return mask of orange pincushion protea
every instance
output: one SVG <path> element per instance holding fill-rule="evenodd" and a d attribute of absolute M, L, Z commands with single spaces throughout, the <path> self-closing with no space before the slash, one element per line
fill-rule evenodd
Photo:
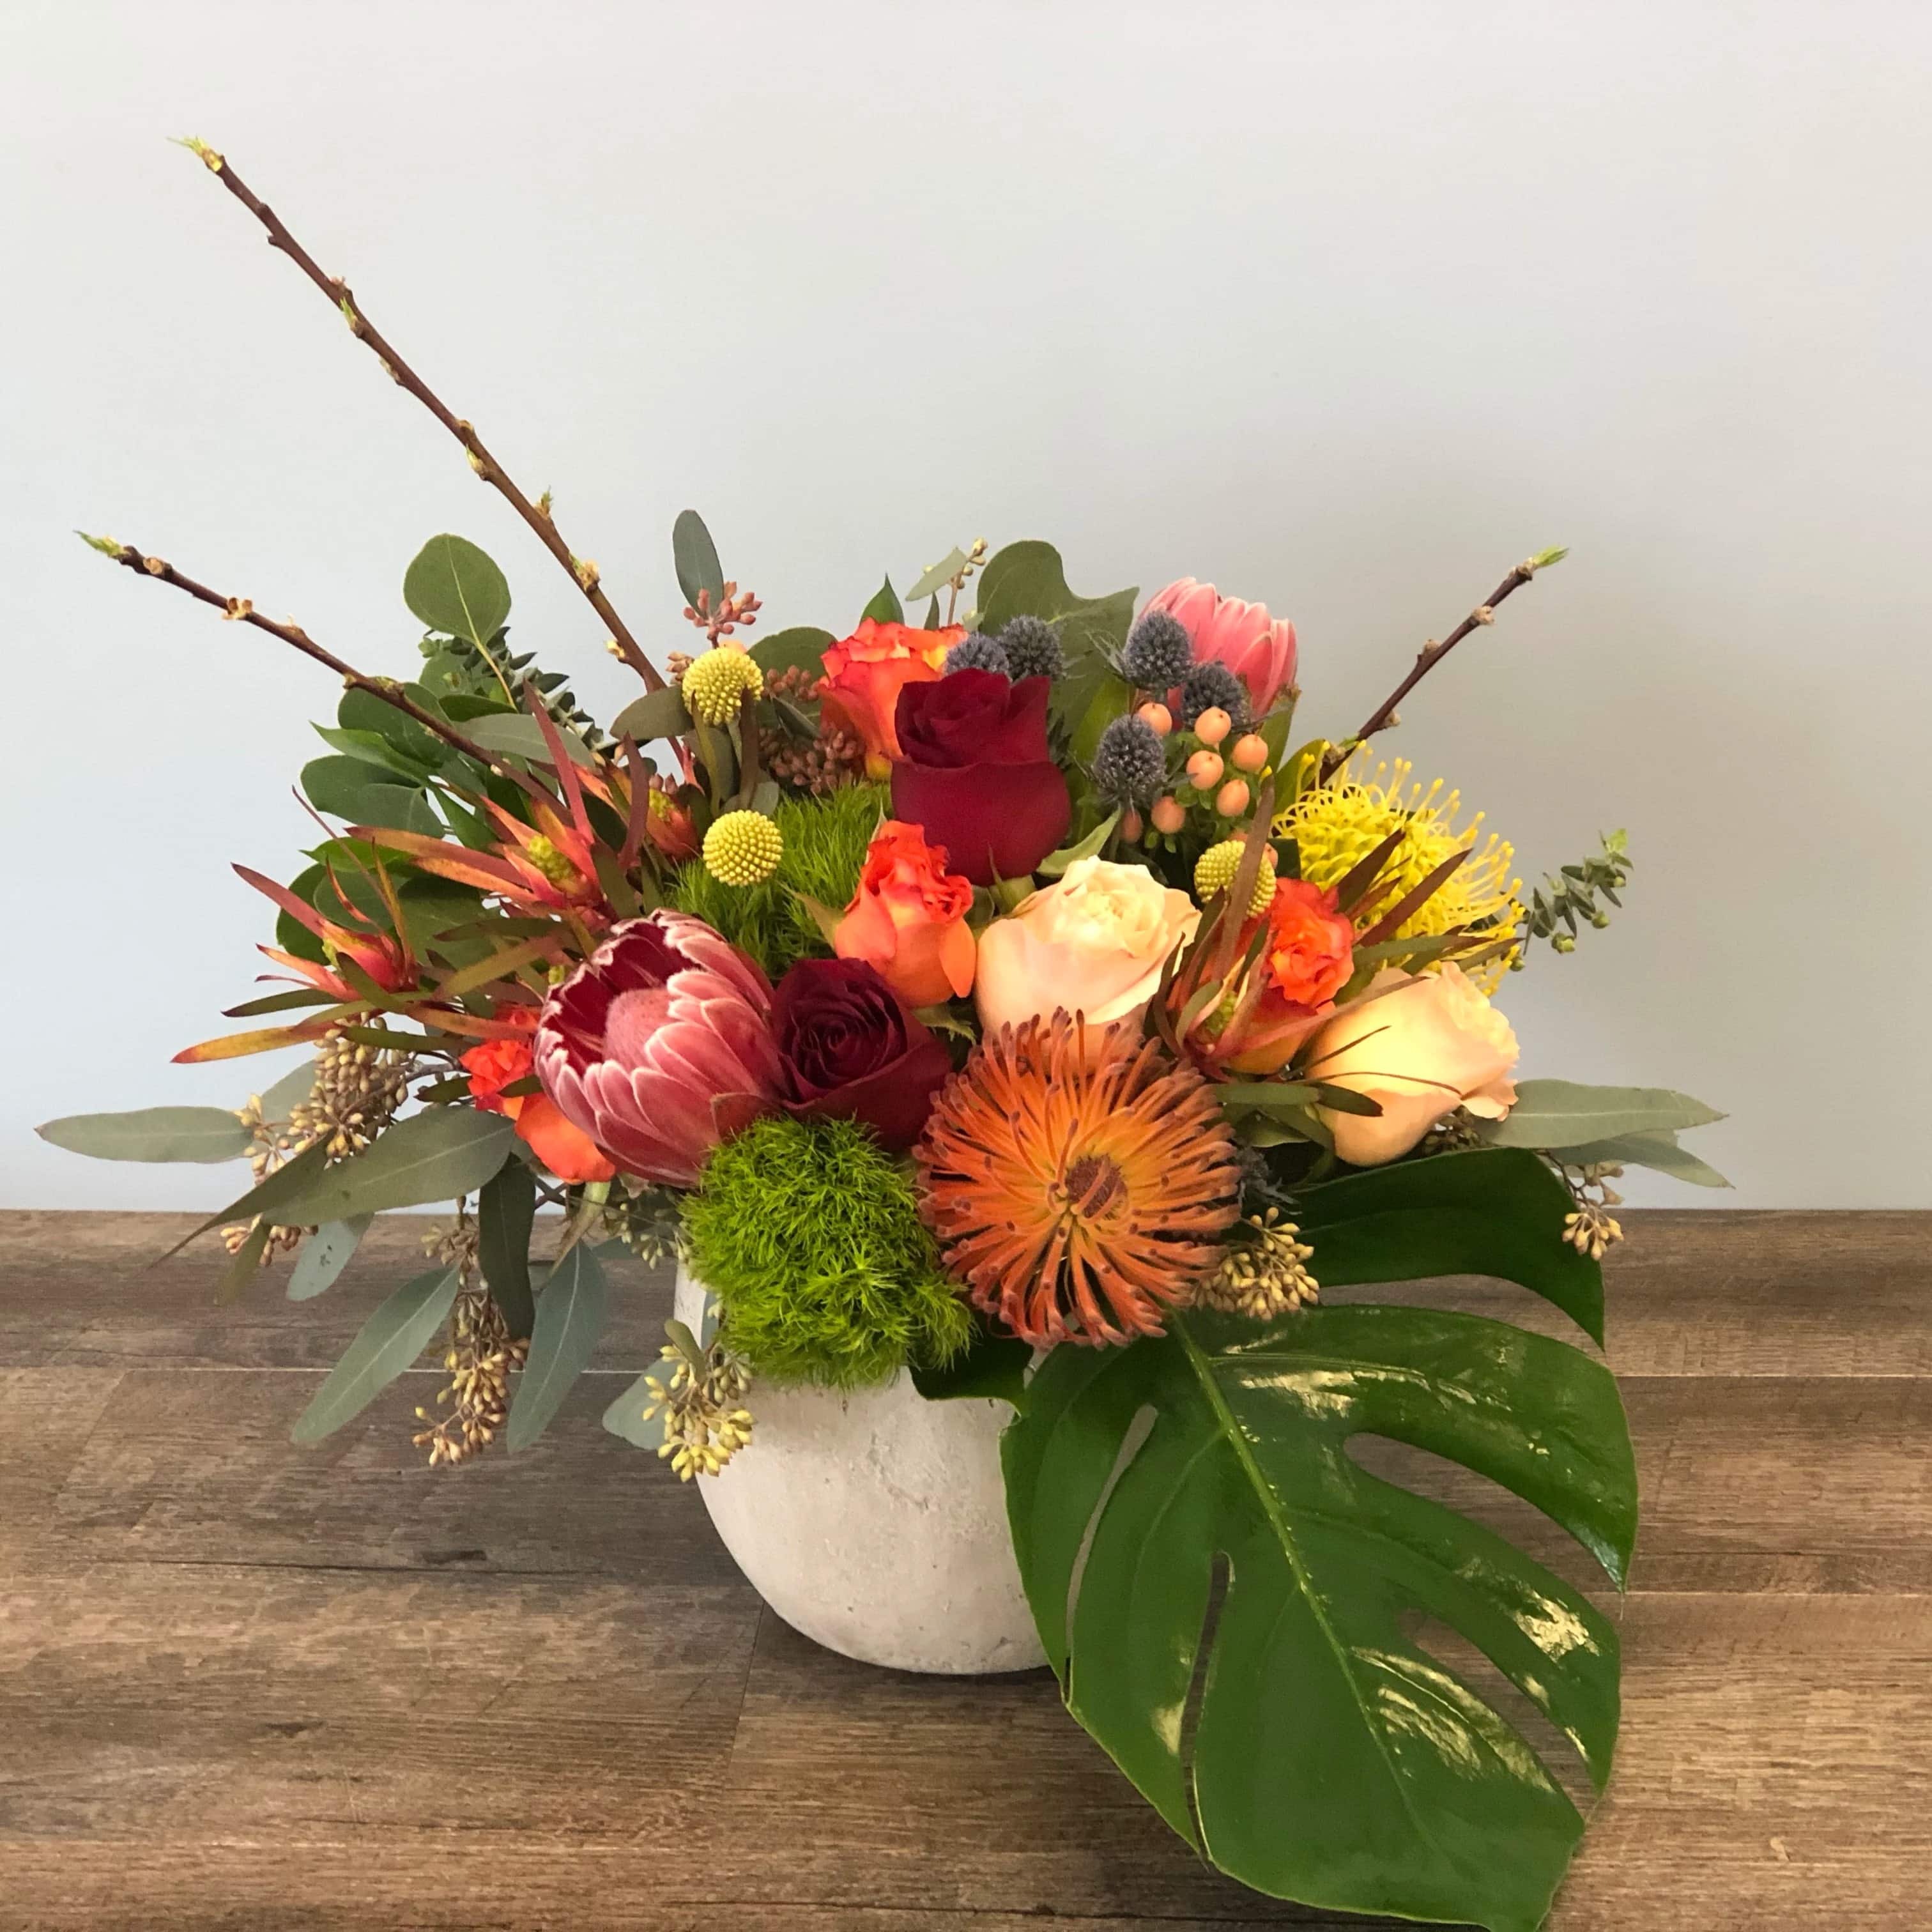
<path fill-rule="evenodd" d="M 917 1151 L 923 1216 L 937 1238 L 950 1273 L 967 1284 L 974 1304 L 1038 1347 L 1066 1340 L 1098 1345 L 1160 1332 L 1166 1306 L 1186 1302 L 1219 1256 L 1219 1238 L 1238 1217 L 1238 1168 L 1234 1141 L 1208 1082 L 1149 1042 L 1137 1048 L 1090 1037 L 1082 1022 L 1060 1012 L 990 1034 L 940 1093 Z"/>

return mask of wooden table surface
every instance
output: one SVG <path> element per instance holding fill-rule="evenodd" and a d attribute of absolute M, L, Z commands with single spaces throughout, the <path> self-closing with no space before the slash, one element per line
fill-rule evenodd
<path fill-rule="evenodd" d="M 1046 1672 L 970 1682 L 874 1671 L 823 1652 L 764 1612 L 712 1535 L 697 1495 L 599 1429 L 600 1408 L 653 1351 L 668 1289 L 636 1271 L 592 1372 L 534 1449 L 432 1473 L 410 1445 L 411 1412 L 437 1384 L 420 1371 L 320 1449 L 292 1448 L 288 1427 L 374 1301 L 419 1264 L 421 1222 L 391 1216 L 324 1300 L 292 1307 L 273 1275 L 232 1310 L 212 1306 L 209 1251 L 148 1269 L 188 1216 L 0 1214 L 0 1924 L 38 1927 L 640 1927 L 783 1932 L 958 1926 L 988 1932 L 1059 1916 L 1086 1925 L 1334 1923 L 1282 1908 L 1202 1869 L 1064 1714 Z M 1625 1714 L 1618 1772 L 1550 1923 L 1564 1932 L 1923 1928 L 1932 1912 L 1932 1216 L 1692 1212 L 1641 1214 L 1611 1270 L 1611 1349 L 1635 1432 L 1646 1514 L 1624 1629 Z M 1454 1300 L 1561 1332 L 1560 1319 L 1514 1289 L 1462 1283 Z"/>

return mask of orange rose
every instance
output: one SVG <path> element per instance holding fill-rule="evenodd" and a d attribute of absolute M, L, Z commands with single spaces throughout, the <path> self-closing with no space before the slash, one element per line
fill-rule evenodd
<path fill-rule="evenodd" d="M 899 692 L 908 683 L 934 681 L 942 675 L 946 654 L 965 634 L 963 626 L 930 631 L 866 618 L 850 637 L 822 652 L 824 681 L 819 688 L 822 708 L 835 723 L 860 738 L 866 747 L 869 776 L 882 778 L 902 755 L 896 735 L 895 716 Z"/>
<path fill-rule="evenodd" d="M 529 1077 L 534 1070 L 531 1039 L 538 1016 L 534 1007 L 501 1009 L 501 1018 L 523 1030 L 518 1036 L 489 1040 L 464 1054 L 460 1062 L 469 1073 L 471 1096 L 478 1109 L 502 1114 L 514 1121 L 516 1132 L 552 1172 L 566 1182 L 608 1181 L 615 1177 L 616 1168 L 589 1137 L 568 1120 L 548 1096 L 540 1093 L 506 1096 L 501 1090 Z"/>
<path fill-rule="evenodd" d="M 1268 978 L 1272 988 L 1288 1003 L 1312 1009 L 1324 1006 L 1349 979 L 1352 969 L 1353 929 L 1350 920 L 1336 911 L 1336 893 L 1300 879 L 1278 880 L 1266 916 L 1270 930 L 1266 955 Z"/>
<path fill-rule="evenodd" d="M 892 989 L 913 1007 L 935 1005 L 972 988 L 976 947 L 965 918 L 974 899 L 970 881 L 946 870 L 946 850 L 928 845 L 920 826 L 890 820 L 882 824 L 868 848 L 854 895 L 831 937 L 836 955 L 870 963 Z"/>

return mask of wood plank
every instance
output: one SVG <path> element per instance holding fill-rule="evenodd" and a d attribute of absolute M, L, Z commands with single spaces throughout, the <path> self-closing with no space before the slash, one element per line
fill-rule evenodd
<path fill-rule="evenodd" d="M 1848 1214 L 1676 1210 L 1632 1213 L 1630 1236 L 1608 1263 L 1610 1359 L 1621 1375 L 1932 1375 L 1932 1264 L 1927 1260 L 1927 1216 L 1911 1212 Z M 233 1308 L 212 1305 L 220 1252 L 208 1243 L 157 1268 L 149 1264 L 196 1224 L 191 1216 L 0 1210 L 0 1365 L 327 1366 L 376 1302 L 419 1265 L 421 1236 L 430 1216 L 382 1216 L 340 1282 L 316 1301 L 290 1305 L 283 1296 L 287 1264 L 271 1271 Z M 599 1362 L 638 1366 L 654 1355 L 668 1305 L 668 1276 L 626 1264 Z M 1499 1283 L 1406 1284 L 1345 1292 L 1347 1298 L 1444 1300 L 1576 1341 L 1578 1331 L 1537 1298 Z"/>

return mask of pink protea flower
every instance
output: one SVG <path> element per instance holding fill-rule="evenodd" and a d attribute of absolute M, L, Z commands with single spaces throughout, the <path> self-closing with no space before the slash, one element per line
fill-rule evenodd
<path fill-rule="evenodd" d="M 1184 626 L 1192 640 L 1196 662 L 1220 662 L 1239 676 L 1247 688 L 1256 718 L 1266 712 L 1283 688 L 1293 682 L 1297 665 L 1297 639 L 1292 622 L 1272 620 L 1266 605 L 1222 596 L 1214 586 L 1190 577 L 1175 580 L 1154 595 L 1143 609 L 1167 610 Z"/>
<path fill-rule="evenodd" d="M 552 992 L 544 1008 L 535 1041 L 536 1070 L 543 1088 L 566 1118 L 608 1154 L 623 1172 L 669 1186 L 694 1186 L 710 1150 L 776 1106 L 781 1064 L 770 1024 L 772 988 L 759 967 L 703 921 L 689 915 L 663 909 L 615 926 L 592 956 Z"/>

